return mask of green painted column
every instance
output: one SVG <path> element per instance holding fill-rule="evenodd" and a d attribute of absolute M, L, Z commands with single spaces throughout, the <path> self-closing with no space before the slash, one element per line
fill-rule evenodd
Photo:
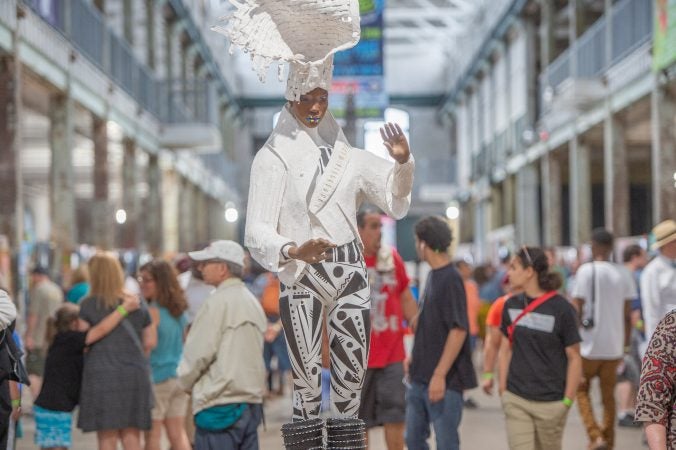
<path fill-rule="evenodd" d="M 617 236 L 626 236 L 630 235 L 629 224 L 629 186 L 630 188 L 627 160 L 627 146 L 624 134 L 624 125 L 617 116 L 608 111 L 604 124 L 604 211 L 605 227 L 610 230 Z"/>
<path fill-rule="evenodd" d="M 50 126 L 49 133 L 49 143 L 52 155 L 49 181 L 50 187 L 51 239 L 56 247 L 56 257 L 57 265 L 65 264 L 71 252 L 75 247 L 77 234 L 75 199 L 75 178 L 73 164 L 74 131 L 73 116 L 74 107 L 72 98 L 67 93 L 53 96 L 50 100 L 49 109 Z"/>
<path fill-rule="evenodd" d="M 162 217 L 163 213 L 162 190 L 162 175 L 158 155 L 153 154 L 149 155 L 147 177 L 148 191 L 146 205 L 143 217 L 143 223 L 145 227 L 145 239 L 148 250 L 153 256 L 161 256 L 164 247 L 163 238 L 163 224 Z"/>
<path fill-rule="evenodd" d="M 570 209 L 570 229 L 571 245 L 576 246 L 583 244 L 588 241 L 591 235 L 592 217 L 591 206 L 591 184 L 590 169 L 591 163 L 589 149 L 580 142 L 579 137 L 575 136 L 569 143 L 569 171 L 570 177 L 569 181 Z"/>
<path fill-rule="evenodd" d="M 542 191 L 542 204 L 543 234 L 544 244 L 548 246 L 562 245 L 562 217 L 561 213 L 562 207 L 562 195 L 561 166 L 560 161 L 554 152 L 550 152 L 541 158 L 540 163 L 541 168 L 540 172 Z"/>
<path fill-rule="evenodd" d="M 518 244 L 535 245 L 540 245 L 540 227 L 538 218 L 541 214 L 538 196 L 539 179 L 538 168 L 533 164 L 527 164 L 520 169 L 516 176 L 517 213 L 516 224 L 516 240 Z"/>
<path fill-rule="evenodd" d="M 92 124 L 92 131 L 94 151 L 94 169 L 93 178 L 94 192 L 92 208 L 92 221 L 94 244 L 99 247 L 105 249 L 111 249 L 115 247 L 115 213 L 110 203 L 109 196 L 110 173 L 108 157 L 108 143 L 107 120 L 99 117 L 93 117 Z"/>
<path fill-rule="evenodd" d="M 121 228 L 120 245 L 125 248 L 137 248 L 139 244 L 139 229 L 138 225 L 140 212 L 140 200 L 138 192 L 139 174 L 138 172 L 136 143 L 132 139 L 126 138 L 123 141 L 122 183 L 122 207 L 126 212 L 126 221 Z"/>
<path fill-rule="evenodd" d="M 23 230 L 23 199 L 22 190 L 23 186 L 20 154 L 21 140 L 20 126 L 21 112 L 20 63 L 14 54 L 0 57 L 0 111 L 0 165 L 0 180 L 2 180 L 2 189 L 0 189 L 0 234 L 7 238 L 10 251 L 15 253 L 22 238 Z"/>
<path fill-rule="evenodd" d="M 653 225 L 667 219 L 676 219 L 676 214 L 676 101 L 673 91 L 669 91 L 667 86 L 661 84 L 660 75 L 656 73 L 651 98 L 652 145 L 651 150 L 652 171 Z"/>
<path fill-rule="evenodd" d="M 179 174 L 172 168 L 165 168 L 163 164 L 162 171 L 162 185 L 161 189 L 162 193 L 162 227 L 164 239 L 163 246 L 164 252 L 169 254 L 179 252 L 179 232 L 180 228 L 179 223 L 180 218 L 179 211 L 179 197 L 181 178 Z"/>

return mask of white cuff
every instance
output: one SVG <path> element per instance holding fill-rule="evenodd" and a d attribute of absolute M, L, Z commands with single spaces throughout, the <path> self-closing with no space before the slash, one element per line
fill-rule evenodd
<path fill-rule="evenodd" d="M 292 259 L 288 253 L 288 249 L 295 244 L 291 242 L 289 242 L 282 246 L 282 247 L 280 250 L 280 252 L 283 258 L 287 260 L 288 260 Z"/>

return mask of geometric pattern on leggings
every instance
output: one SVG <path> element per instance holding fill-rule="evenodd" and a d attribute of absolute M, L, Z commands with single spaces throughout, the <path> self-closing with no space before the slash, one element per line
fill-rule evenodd
<path fill-rule="evenodd" d="M 325 307 L 327 311 L 331 369 L 331 416 L 338 418 L 356 417 L 359 409 L 360 397 L 368 355 L 370 332 L 370 298 L 366 271 L 360 253 L 341 246 L 334 255 L 336 260 L 343 259 L 347 261 L 327 261 L 307 266 L 295 284 L 289 287 L 282 284 L 280 292 L 280 313 L 291 361 L 293 378 L 293 421 L 319 418 L 321 403 L 321 381 L 322 363 L 321 356 L 323 319 Z"/>

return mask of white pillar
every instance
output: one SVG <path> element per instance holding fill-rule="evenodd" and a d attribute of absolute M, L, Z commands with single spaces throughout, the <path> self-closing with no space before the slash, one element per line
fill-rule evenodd
<path fill-rule="evenodd" d="M 627 163 L 627 151 L 624 135 L 623 124 L 609 111 L 604 123 L 604 208 L 605 228 L 609 229 L 617 236 L 626 236 L 630 235 L 629 224 L 629 179 Z"/>
<path fill-rule="evenodd" d="M 591 192 L 590 169 L 590 156 L 588 148 L 581 144 L 578 138 L 574 137 L 569 143 L 569 167 L 570 179 L 569 184 L 570 206 L 570 224 L 571 244 L 576 246 L 587 242 L 591 233 Z"/>

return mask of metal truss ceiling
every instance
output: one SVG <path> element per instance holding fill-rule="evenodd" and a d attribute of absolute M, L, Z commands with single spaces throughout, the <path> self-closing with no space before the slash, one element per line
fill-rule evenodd
<path fill-rule="evenodd" d="M 448 46 L 450 40 L 468 33 L 474 23 L 481 17 L 482 13 L 489 4 L 489 0 L 387 0 L 385 15 L 385 34 L 386 44 L 390 47 L 412 47 L 412 51 L 417 51 L 421 48 L 429 47 L 434 44 Z"/>
<path fill-rule="evenodd" d="M 396 74 L 388 73 L 388 79 L 393 76 L 404 79 L 414 78 L 420 67 L 415 64 L 405 64 L 409 56 L 419 62 L 421 57 L 430 61 L 427 71 L 437 74 L 436 79 L 440 81 L 453 79 L 468 63 L 471 56 L 488 33 L 497 12 L 502 10 L 512 0 L 385 0 L 386 4 L 384 19 L 384 54 L 386 62 Z M 253 77 L 248 59 L 236 53 L 237 69 L 240 76 L 245 79 Z M 249 94 L 244 87 L 243 96 Z M 441 86 L 442 91 L 446 88 Z"/>

